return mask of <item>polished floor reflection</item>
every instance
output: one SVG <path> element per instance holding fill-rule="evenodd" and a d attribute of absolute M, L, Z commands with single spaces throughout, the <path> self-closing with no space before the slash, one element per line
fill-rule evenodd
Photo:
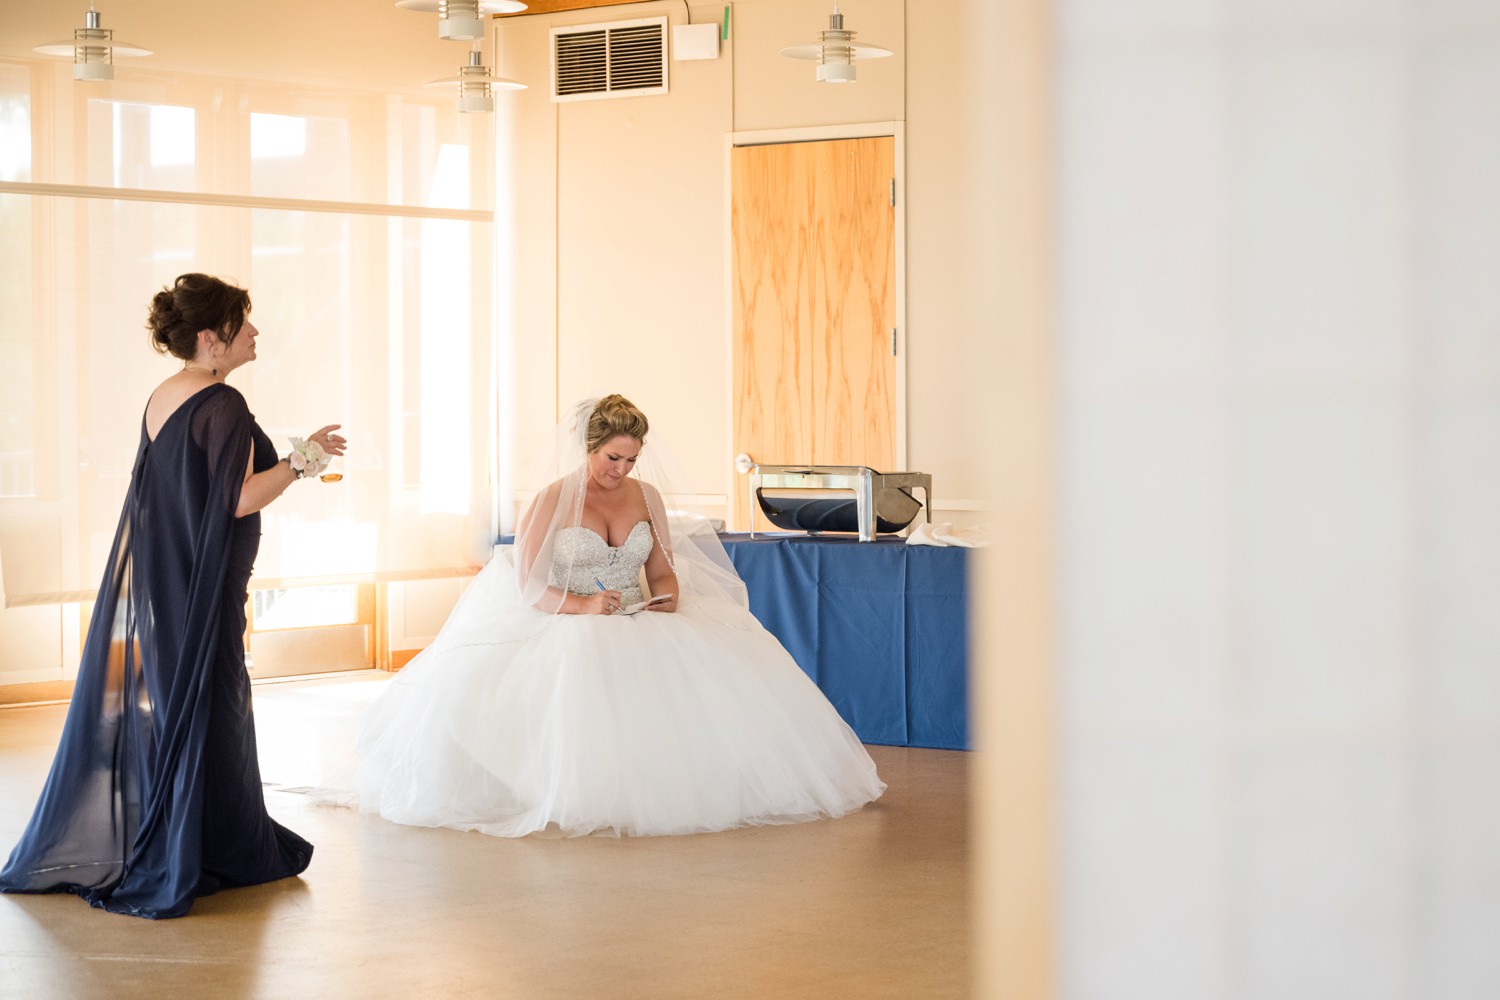
<path fill-rule="evenodd" d="M 385 678 L 360 677 L 257 686 L 255 695 L 271 813 L 316 844 L 317 854 L 303 878 L 202 898 L 188 918 L 155 923 L 96 911 L 72 896 L 0 897 L 0 996 L 43 1000 L 80 997 L 453 998 L 964 997 L 967 993 L 967 756 L 956 752 L 878 747 L 870 750 L 889 789 L 879 803 L 837 821 L 669 838 L 495 839 L 472 833 L 406 828 L 348 810 L 314 804 L 294 782 L 341 755 L 353 716 Z M 0 708 L 0 851 L 8 851 L 26 821 L 51 759 L 65 707 Z"/>

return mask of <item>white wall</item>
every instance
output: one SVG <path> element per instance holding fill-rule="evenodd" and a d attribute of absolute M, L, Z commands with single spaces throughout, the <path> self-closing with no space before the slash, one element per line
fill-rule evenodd
<path fill-rule="evenodd" d="M 1060 310 L 1063 776 L 1061 973 L 1065 997 L 1403 999 L 1500 997 L 1500 792 L 1500 281 L 1500 6 L 1486 2 L 1155 3 L 1059 2 Z"/>

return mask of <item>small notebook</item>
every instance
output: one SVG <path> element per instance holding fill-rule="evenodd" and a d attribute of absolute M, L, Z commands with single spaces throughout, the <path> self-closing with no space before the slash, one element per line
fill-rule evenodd
<path fill-rule="evenodd" d="M 668 601 L 676 595 L 670 594 L 664 594 L 655 596 L 645 601 L 634 604 L 623 608 L 615 613 L 617 615 L 632 615 L 642 611 L 654 605 L 660 604 Z"/>

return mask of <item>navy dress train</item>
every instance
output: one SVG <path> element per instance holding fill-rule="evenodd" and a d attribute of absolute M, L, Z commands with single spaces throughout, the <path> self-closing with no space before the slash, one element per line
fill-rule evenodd
<path fill-rule="evenodd" d="M 32 819 L 0 875 L 0 892 L 74 892 L 99 908 L 153 919 L 186 915 L 196 897 L 224 887 L 257 884 L 299 874 L 309 863 L 313 846 L 269 817 L 264 804 L 243 646 L 247 584 L 260 541 L 260 514 L 233 517 L 252 449 L 257 472 L 278 461 L 272 442 L 258 426 L 238 390 L 217 383 L 188 398 L 164 423 L 153 442 L 142 432 L 129 490 L 99 591 L 61 741 Z"/>

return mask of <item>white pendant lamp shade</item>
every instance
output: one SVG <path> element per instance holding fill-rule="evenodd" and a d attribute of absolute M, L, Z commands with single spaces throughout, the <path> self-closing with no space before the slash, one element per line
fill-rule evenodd
<path fill-rule="evenodd" d="M 114 40 L 112 31 L 100 27 L 100 16 L 91 2 L 89 10 L 85 12 L 85 26 L 74 30 L 73 38 L 36 46 L 35 51 L 49 55 L 70 56 L 74 59 L 73 76 L 75 80 L 98 81 L 113 79 L 113 56 L 151 56 L 151 50 Z"/>
<path fill-rule="evenodd" d="M 843 17 L 835 0 L 833 11 L 829 18 L 829 28 L 819 33 L 820 42 L 783 48 L 780 52 L 783 57 L 818 61 L 816 78 L 819 82 L 840 83 L 854 82 L 856 78 L 855 60 L 881 58 L 893 55 L 893 51 L 879 46 L 854 43 L 854 31 L 845 29 Z"/>
<path fill-rule="evenodd" d="M 469 53 L 468 63 L 460 68 L 457 76 L 431 81 L 428 86 L 456 86 L 459 92 L 458 111 L 466 113 L 488 113 L 494 111 L 493 90 L 526 90 L 526 85 L 516 81 L 491 75 L 489 69 L 483 65 L 481 52 L 476 48 Z"/>
<path fill-rule="evenodd" d="M 515 13 L 526 9 L 526 4 L 517 0 L 397 0 L 396 6 L 403 9 L 425 12 L 435 12 L 439 15 L 438 26 L 438 37 L 455 40 L 474 40 L 483 38 L 488 17 L 493 14 Z"/>

